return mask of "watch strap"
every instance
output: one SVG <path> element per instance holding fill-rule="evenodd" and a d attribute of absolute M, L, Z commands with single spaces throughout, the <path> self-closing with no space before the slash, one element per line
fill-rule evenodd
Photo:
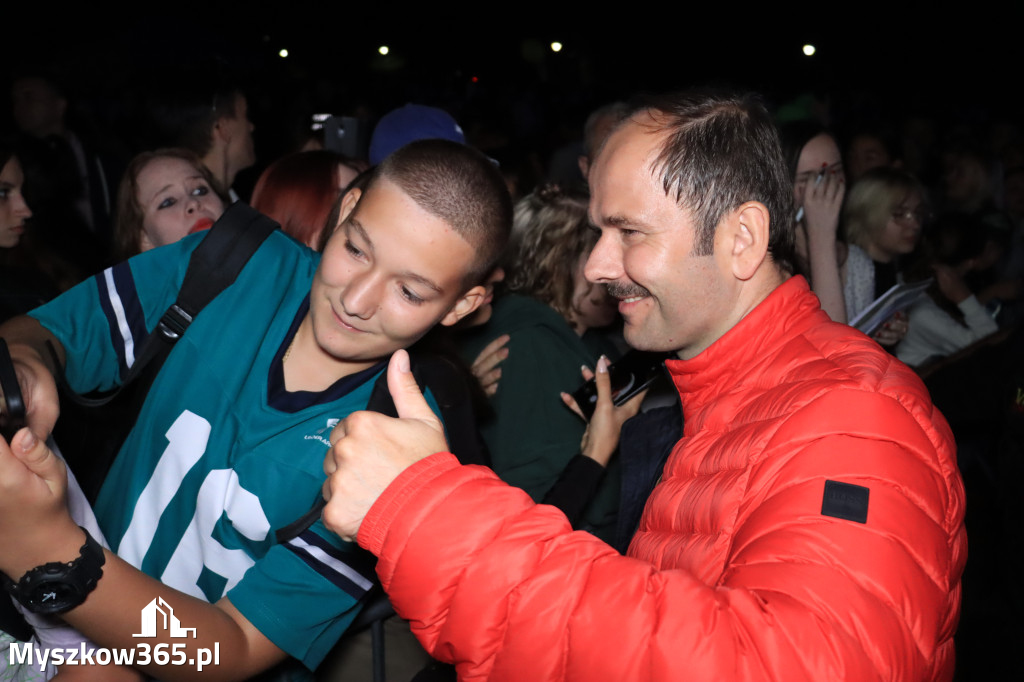
<path fill-rule="evenodd" d="M 26 572 L 17 583 L 5 576 L 5 589 L 28 610 L 34 613 L 50 615 L 64 613 L 80 605 L 95 588 L 102 574 L 102 567 L 105 562 L 103 547 L 83 528 L 86 538 L 85 544 L 80 548 L 78 557 L 70 562 L 49 562 Z"/>

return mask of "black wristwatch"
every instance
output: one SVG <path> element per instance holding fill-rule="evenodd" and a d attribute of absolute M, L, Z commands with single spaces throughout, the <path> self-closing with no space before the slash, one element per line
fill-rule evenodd
<path fill-rule="evenodd" d="M 86 536 L 86 543 L 81 547 L 79 557 L 68 563 L 50 562 L 32 569 L 25 573 L 17 583 L 3 575 L 6 590 L 28 610 L 34 613 L 51 615 L 64 613 L 83 603 L 90 592 L 95 588 L 100 577 L 105 558 L 102 546 L 92 537 L 86 529 L 82 528 Z"/>

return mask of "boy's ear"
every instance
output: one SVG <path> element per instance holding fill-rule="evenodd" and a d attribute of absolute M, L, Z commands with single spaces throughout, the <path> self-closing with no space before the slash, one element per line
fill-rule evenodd
<path fill-rule="evenodd" d="M 343 196 L 339 215 L 338 222 L 334 227 L 335 229 L 343 223 L 355 208 L 362 194 L 362 190 L 358 188 L 352 188 Z"/>
<path fill-rule="evenodd" d="M 441 320 L 440 324 L 446 326 L 451 326 L 468 315 L 474 312 L 484 301 L 487 295 L 487 289 L 482 285 L 477 285 L 466 292 L 458 299 Z"/>

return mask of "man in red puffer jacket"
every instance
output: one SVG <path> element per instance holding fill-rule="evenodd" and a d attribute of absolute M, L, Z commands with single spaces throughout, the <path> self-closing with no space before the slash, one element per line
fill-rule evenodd
<path fill-rule="evenodd" d="M 441 429 L 420 398 L 401 354 L 391 361 L 389 380 L 401 420 L 358 412 L 337 426 L 328 460 L 326 525 L 379 555 L 378 573 L 396 608 L 435 657 L 455 662 L 462 679 L 529 680 L 949 680 L 953 673 L 953 649 L 966 547 L 963 486 L 957 471 L 952 433 L 915 375 L 864 335 L 828 319 L 802 277 L 792 276 L 793 230 L 790 189 L 776 134 L 764 107 L 749 97 L 690 94 L 660 99 L 640 109 L 610 136 L 591 171 L 591 217 L 602 233 L 584 272 L 619 298 L 627 342 L 639 349 L 677 351 L 668 368 L 682 399 L 685 429 L 648 503 L 626 558 L 586 533 L 573 533 L 558 510 L 535 503 L 482 468 L 462 467 L 446 452 Z M 584 441 L 603 438 L 614 413 L 604 363 L 598 366 L 599 405 Z"/>

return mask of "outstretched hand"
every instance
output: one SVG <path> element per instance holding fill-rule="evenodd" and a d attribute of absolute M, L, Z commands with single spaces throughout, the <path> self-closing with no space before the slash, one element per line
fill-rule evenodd
<path fill-rule="evenodd" d="M 80 532 L 68 513 L 66 504 L 67 472 L 65 464 L 28 428 L 23 428 L 15 435 L 10 444 L 0 437 L 0 570 L 15 578 L 34 566 L 54 560 L 69 560 L 77 555 L 77 547 L 82 544 Z M 64 557 L 60 548 L 67 544 L 62 541 L 70 538 L 72 555 Z"/>
<path fill-rule="evenodd" d="M 647 393 L 646 388 L 619 407 L 614 404 L 608 370 L 610 363 L 606 356 L 602 356 L 598 361 L 596 376 L 588 367 L 583 367 L 581 371 L 584 381 L 594 378 L 597 390 L 597 400 L 593 414 L 581 441 L 581 453 L 606 466 L 617 448 L 623 424 L 627 420 L 638 413 L 642 402 Z M 579 416 L 585 420 L 584 414 L 571 395 L 562 392 L 561 397 L 564 403 Z"/>
<path fill-rule="evenodd" d="M 327 528 L 346 540 L 355 540 L 363 518 L 380 495 L 406 467 L 432 454 L 447 450 L 443 426 L 423 396 L 410 369 L 408 353 L 400 349 L 392 357 L 387 370 L 388 386 L 398 414 L 397 420 L 375 412 L 362 411 L 351 414 L 337 425 L 331 435 L 332 446 L 325 459 L 324 469 L 328 477 L 322 488 L 327 504 L 322 517 Z"/>

